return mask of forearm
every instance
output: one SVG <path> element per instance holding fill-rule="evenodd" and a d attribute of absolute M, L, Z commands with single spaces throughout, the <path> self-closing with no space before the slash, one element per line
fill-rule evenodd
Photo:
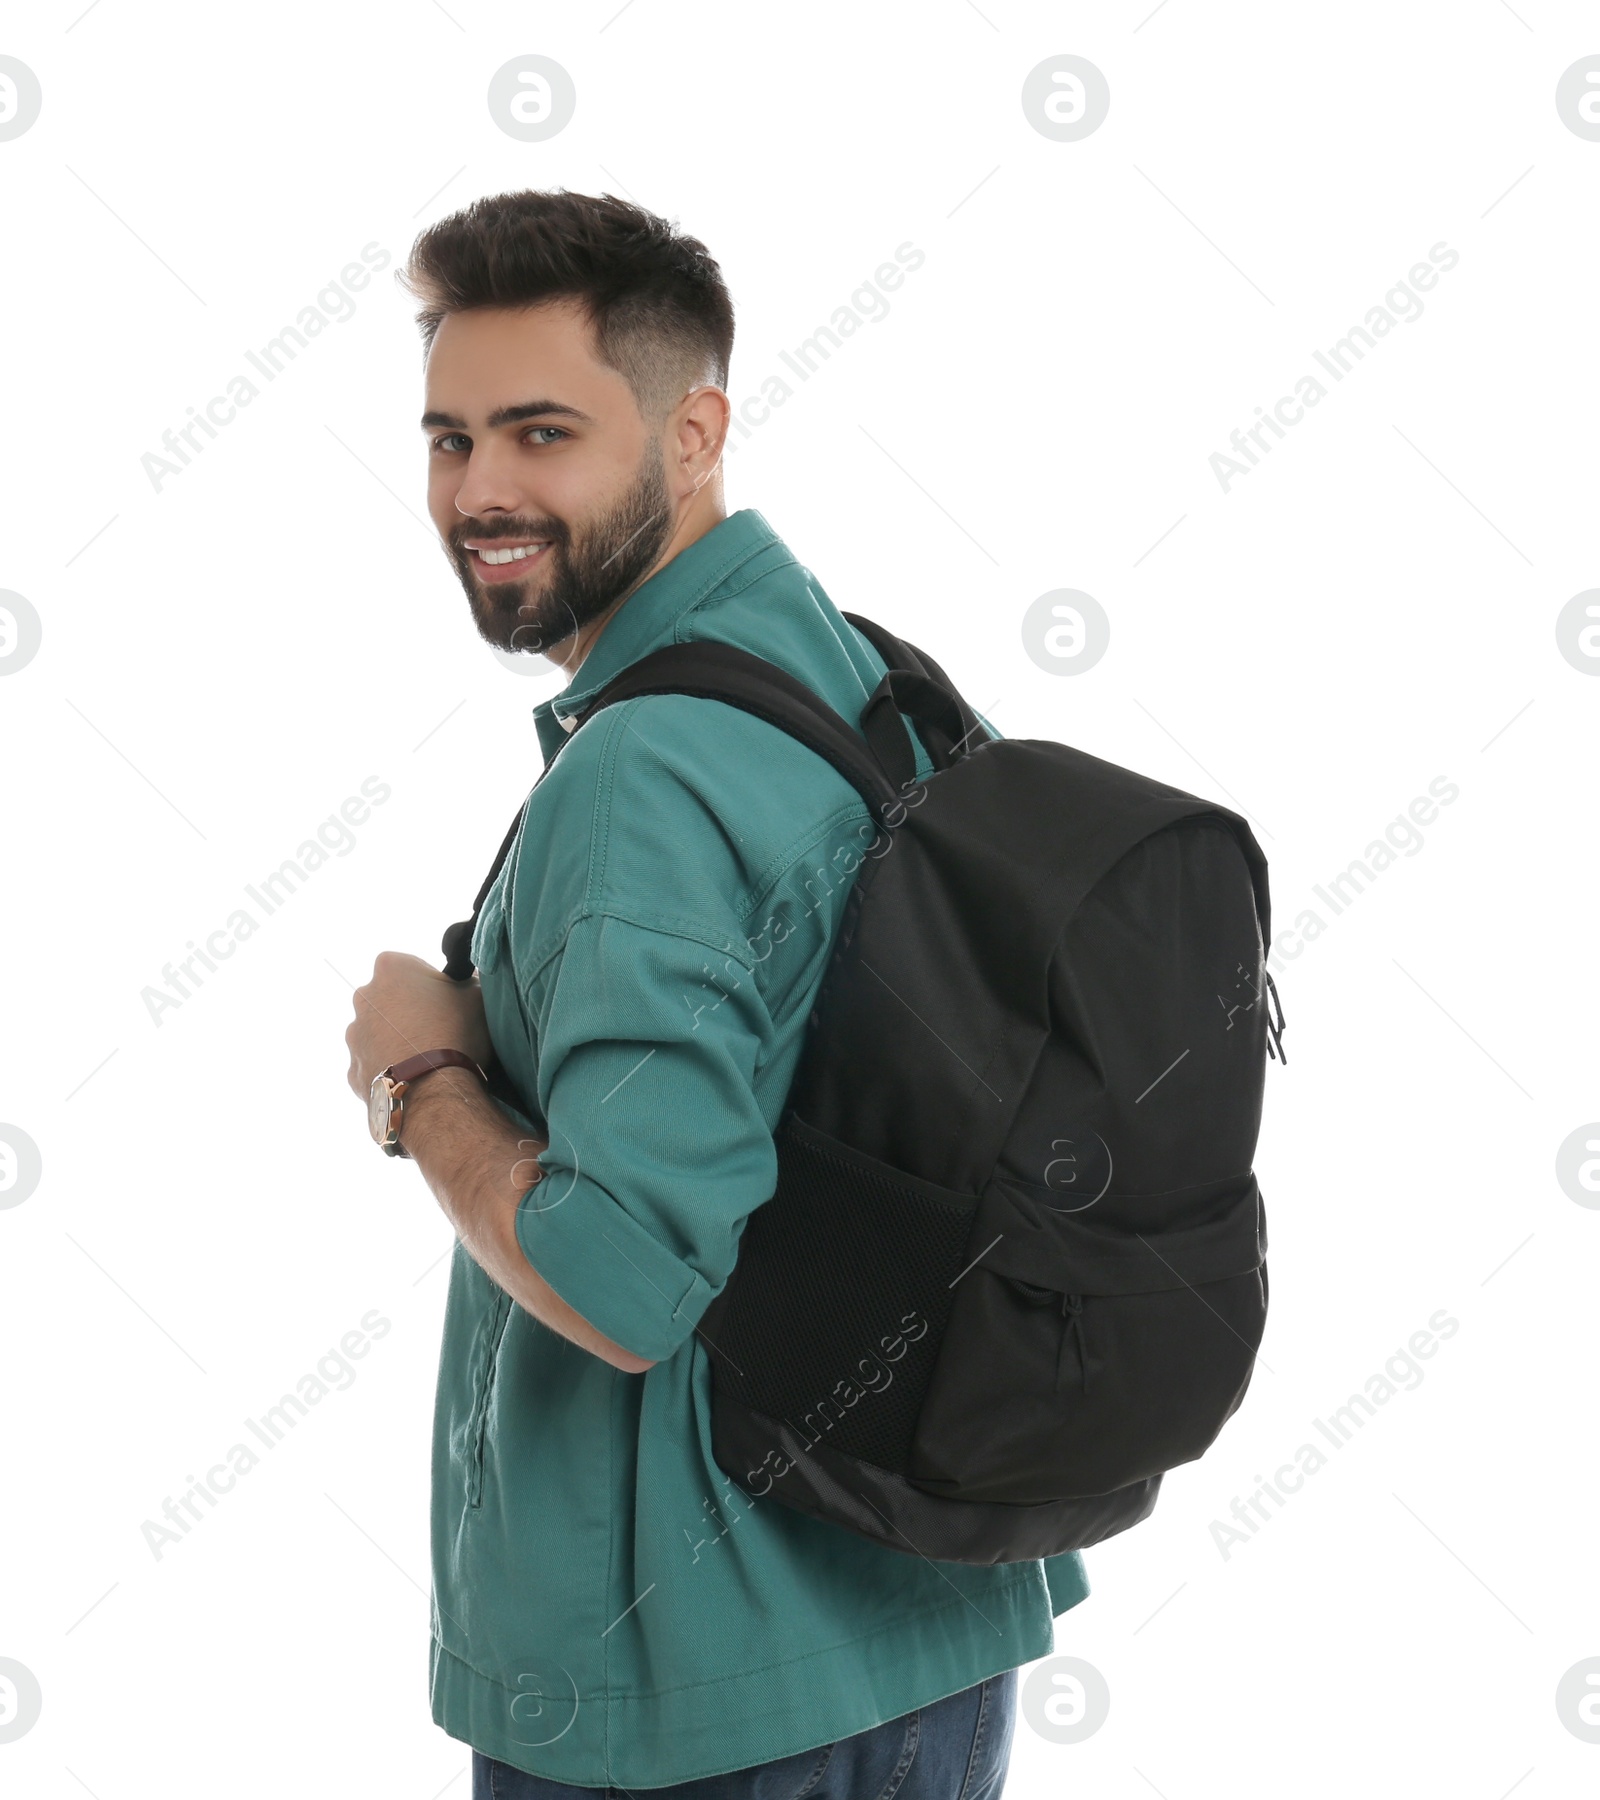
<path fill-rule="evenodd" d="M 519 1201 L 542 1175 L 536 1158 L 546 1141 L 525 1137 L 494 1103 L 475 1076 L 464 1069 L 446 1068 L 426 1076 L 405 1098 L 401 1138 L 470 1255 L 509 1296 L 546 1326 L 625 1373 L 640 1373 L 652 1366 L 600 1333 L 554 1292 L 527 1260 L 516 1237 L 515 1222 Z"/>

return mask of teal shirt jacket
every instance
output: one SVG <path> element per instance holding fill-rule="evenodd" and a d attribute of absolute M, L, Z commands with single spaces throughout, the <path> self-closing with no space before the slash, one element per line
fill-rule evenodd
<path fill-rule="evenodd" d="M 888 1548 L 738 1488 L 711 1453 L 711 1359 L 695 1325 L 733 1271 L 744 1220 L 775 1188 L 775 1130 L 870 822 L 862 798 L 831 765 L 772 726 L 730 706 L 676 694 L 643 696 L 604 709 L 568 739 L 574 716 L 610 677 L 658 646 L 710 638 L 776 662 L 854 723 L 884 666 L 759 513 L 746 509 L 727 517 L 647 580 L 607 623 L 567 689 L 533 709 L 547 770 L 480 916 L 472 945 L 494 1048 L 527 1110 L 512 1117 L 549 1143 L 517 1214 L 517 1238 L 533 1269 L 594 1328 L 655 1366 L 627 1375 L 556 1334 L 509 1299 L 458 1243 L 451 1262 L 433 1437 L 431 1707 L 438 1726 L 492 1758 L 569 1785 L 650 1788 L 740 1769 L 850 1736 L 1053 1651 L 1053 1619 L 1089 1591 L 1079 1555 L 993 1566 L 940 1563 Z"/>

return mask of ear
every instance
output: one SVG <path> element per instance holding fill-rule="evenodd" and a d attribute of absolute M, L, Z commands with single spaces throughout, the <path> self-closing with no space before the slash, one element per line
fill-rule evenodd
<path fill-rule="evenodd" d="M 719 472 L 731 416 L 731 405 L 725 391 L 712 385 L 703 385 L 690 391 L 675 411 L 675 424 L 672 440 L 673 455 L 671 459 L 687 478 L 689 495 L 697 492 Z"/>

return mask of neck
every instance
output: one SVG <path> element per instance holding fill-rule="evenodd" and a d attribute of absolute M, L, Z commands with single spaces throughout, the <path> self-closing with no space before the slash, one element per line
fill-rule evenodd
<path fill-rule="evenodd" d="M 691 544 L 705 535 L 726 517 L 719 475 L 689 498 L 681 511 L 677 525 L 661 553 L 637 584 L 575 633 L 541 652 L 548 661 L 563 669 L 569 678 L 575 676 L 601 633 L 635 591 Z"/>

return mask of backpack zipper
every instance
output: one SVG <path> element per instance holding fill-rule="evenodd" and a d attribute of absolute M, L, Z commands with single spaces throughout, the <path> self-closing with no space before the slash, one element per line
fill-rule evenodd
<path fill-rule="evenodd" d="M 1068 1322 L 1063 1326 L 1058 1353 L 1054 1392 L 1060 1393 L 1066 1347 L 1069 1337 L 1076 1337 L 1081 1377 L 1081 1391 L 1086 1394 L 1089 1387 L 1087 1346 L 1082 1317 L 1084 1296 L 1075 1294 L 1062 1295 L 1061 1317 Z"/>
<path fill-rule="evenodd" d="M 1078 1352 L 1081 1391 L 1087 1393 L 1089 1389 L 1089 1364 L 1087 1342 L 1082 1317 L 1084 1296 L 1080 1294 L 1061 1294 L 1060 1311 L 1064 1322 L 1058 1345 L 1054 1389 L 1055 1394 L 1061 1391 L 1066 1362 L 1066 1347 L 1069 1339 L 1075 1339 Z M 1029 1305 L 1038 1306 L 1049 1304 L 1057 1298 L 1055 1289 L 1025 1282 L 1015 1277 L 1008 1277 L 1013 1286 L 1022 1293 Z"/>

